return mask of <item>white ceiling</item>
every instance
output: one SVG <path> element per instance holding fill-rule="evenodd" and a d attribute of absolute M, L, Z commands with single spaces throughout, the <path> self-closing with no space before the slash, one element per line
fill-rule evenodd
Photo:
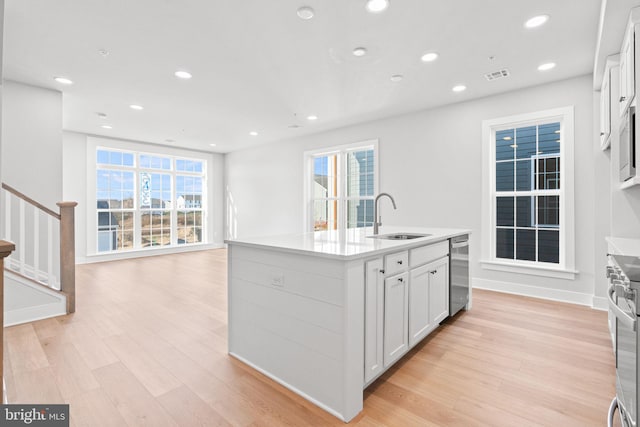
<path fill-rule="evenodd" d="M 8 79 L 62 91 L 64 129 L 86 133 L 217 152 L 228 152 L 260 144 L 461 101 L 590 73 L 593 69 L 601 0 L 459 0 L 451 1 L 393 0 L 385 13 L 369 14 L 360 0 L 5 0 L 4 76 Z M 525 20 L 540 13 L 552 16 L 547 24 L 537 29 L 524 29 Z M 297 7 L 310 5 L 317 14 L 306 22 L 296 16 Z M 483 74 L 508 67 L 511 76 L 488 82 Z M 422 63 L 419 56 L 428 51 L 437 51 L 441 56 L 434 63 Z M 173 77 L 177 69 L 189 70 L 194 78 L 186 81 Z M 555 69 L 542 73 L 536 68 L 545 61 L 558 63 Z M 54 82 L 53 76 L 67 76 L 75 82 L 69 87 Z M 367 47 L 369 54 L 359 59 L 350 53 L 357 46 Z M 469 88 L 463 93 L 453 93 L 450 88 L 461 83 Z M 399 84 L 389 81 L 393 74 L 405 75 Z M 142 104 L 143 111 L 130 110 L 129 104 Z M 305 119 L 310 113 L 320 117 L 312 123 Z M 101 129 L 101 124 L 113 125 L 113 130 Z M 107 120 L 97 117 L 98 111 L 107 114 Z M 99 53 L 101 48 L 110 52 L 105 57 Z"/>

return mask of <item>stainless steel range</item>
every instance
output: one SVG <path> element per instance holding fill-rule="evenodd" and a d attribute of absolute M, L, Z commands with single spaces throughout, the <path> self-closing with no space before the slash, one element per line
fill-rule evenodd
<path fill-rule="evenodd" d="M 640 305 L 640 257 L 634 257 L 618 255 L 610 255 L 610 264 L 607 268 L 607 276 L 609 280 L 608 298 L 609 302 L 609 313 L 615 317 L 613 336 L 616 365 L 616 394 L 609 411 L 609 426 L 611 426 L 616 406 L 619 410 L 622 422 L 625 427 L 638 427 L 638 384 L 639 360 L 638 356 L 640 329 L 638 325 L 638 320 Z"/>

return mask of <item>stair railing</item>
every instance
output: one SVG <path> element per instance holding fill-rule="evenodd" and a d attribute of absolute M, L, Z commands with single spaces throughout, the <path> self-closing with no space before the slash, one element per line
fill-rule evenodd
<path fill-rule="evenodd" d="M 6 259 L 4 268 L 14 273 L 48 287 L 66 293 L 67 305 L 67 313 L 75 312 L 75 228 L 74 210 L 77 202 L 58 202 L 59 213 L 55 212 L 25 195 L 7 184 L 2 183 L 2 196 L 4 201 L 5 219 L 3 226 L 4 239 L 15 243 L 17 250 Z"/>

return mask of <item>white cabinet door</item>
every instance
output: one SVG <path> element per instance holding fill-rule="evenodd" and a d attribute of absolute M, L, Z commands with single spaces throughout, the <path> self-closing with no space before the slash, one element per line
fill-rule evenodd
<path fill-rule="evenodd" d="M 429 291 L 431 271 L 431 263 L 421 267 L 410 270 L 409 285 L 409 346 L 412 347 L 424 338 L 430 332 L 432 324 L 431 323 L 429 308 Z"/>
<path fill-rule="evenodd" d="M 384 302 L 384 367 L 385 369 L 407 352 L 408 348 L 408 273 L 404 273 L 385 279 L 384 285 L 385 289 Z"/>
<path fill-rule="evenodd" d="M 635 92 L 635 85 L 634 42 L 634 28 L 632 25 L 629 29 L 622 46 L 622 49 L 620 53 L 620 86 L 619 109 L 620 116 L 623 116 L 626 109 L 632 100 Z"/>
<path fill-rule="evenodd" d="M 600 101 L 600 138 L 601 148 L 605 149 L 607 147 L 611 131 L 611 116 L 610 114 L 611 110 L 610 102 L 611 98 L 610 81 L 610 69 L 606 67 L 601 88 Z"/>
<path fill-rule="evenodd" d="M 364 376 L 365 384 L 369 382 L 383 371 L 383 331 L 384 309 L 384 296 L 385 288 L 384 283 L 383 262 L 382 258 L 366 262 L 365 291 L 365 368 Z"/>
<path fill-rule="evenodd" d="M 434 327 L 435 327 L 449 315 L 449 258 L 445 257 L 428 265 L 429 269 L 429 305 L 430 319 Z"/>

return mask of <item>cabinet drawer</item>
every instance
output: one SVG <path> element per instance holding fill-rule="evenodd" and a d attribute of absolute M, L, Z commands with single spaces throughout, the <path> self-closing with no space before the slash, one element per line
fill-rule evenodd
<path fill-rule="evenodd" d="M 410 250 L 409 258 L 411 267 L 415 267 L 445 256 L 449 254 L 449 240 L 420 247 Z"/>
<path fill-rule="evenodd" d="M 409 263 L 408 260 L 408 251 L 404 251 L 395 253 L 384 256 L 385 257 L 384 267 L 385 271 L 385 275 L 388 276 L 395 274 L 395 273 L 405 271 L 407 268 Z"/>

